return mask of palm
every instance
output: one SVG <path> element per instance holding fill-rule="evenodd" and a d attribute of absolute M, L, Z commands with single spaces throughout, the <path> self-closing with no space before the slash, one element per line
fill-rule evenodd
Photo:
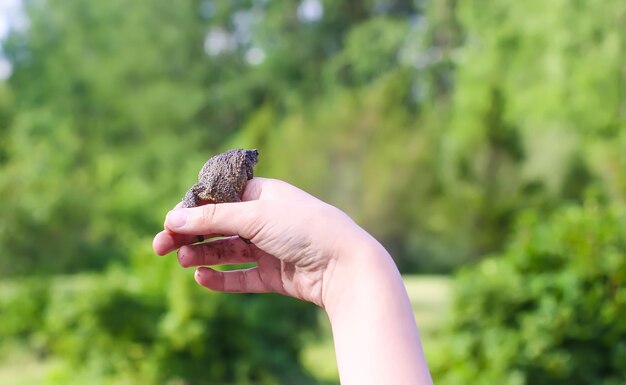
<path fill-rule="evenodd" d="M 243 203 L 234 204 L 240 210 L 237 220 L 241 222 L 236 228 L 216 229 L 217 225 L 210 228 L 211 234 L 200 233 L 207 237 L 224 234 L 233 236 L 195 245 L 197 232 L 191 231 L 185 235 L 166 231 L 155 238 L 155 250 L 162 255 L 180 246 L 179 259 L 183 267 L 247 263 L 257 263 L 254 268 L 224 272 L 201 267 L 198 271 L 196 278 L 202 285 L 215 290 L 230 292 L 275 292 L 299 298 L 323 306 L 324 279 L 337 251 L 337 242 L 331 242 L 342 237 L 336 230 L 328 229 L 327 221 L 319 218 L 330 219 L 330 223 L 349 220 L 344 214 L 300 190 L 283 182 L 259 178 L 249 181 L 242 198 Z M 202 208 L 202 222 L 219 224 L 232 219 L 231 217 L 221 218 L 216 205 L 207 205 Z M 244 241 L 241 237 L 249 239 L 251 243 Z"/>
<path fill-rule="evenodd" d="M 294 297 L 315 303 L 322 307 L 321 294 L 321 285 L 323 272 L 319 271 L 304 271 L 300 269 L 293 263 L 284 261 L 257 249 L 258 260 L 256 268 L 258 272 L 259 280 L 263 284 L 259 291 L 274 292 Z"/>

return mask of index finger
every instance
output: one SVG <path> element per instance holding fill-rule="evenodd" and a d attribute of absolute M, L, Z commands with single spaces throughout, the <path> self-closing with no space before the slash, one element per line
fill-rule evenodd
<path fill-rule="evenodd" d="M 164 255 L 176 250 L 185 245 L 191 245 L 203 241 L 207 239 L 221 237 L 221 234 L 192 235 L 186 234 L 179 234 L 166 230 L 164 230 L 155 235 L 153 242 L 153 250 L 159 255 Z"/>

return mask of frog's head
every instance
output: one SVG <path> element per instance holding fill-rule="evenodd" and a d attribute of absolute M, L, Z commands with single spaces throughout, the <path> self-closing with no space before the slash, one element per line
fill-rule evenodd
<path fill-rule="evenodd" d="M 247 163 L 252 163 L 250 164 L 254 165 L 258 163 L 258 157 L 259 153 L 257 149 L 252 149 L 254 150 L 247 150 L 245 151 L 246 155 L 245 154 Z"/>
<path fill-rule="evenodd" d="M 253 178 L 253 168 L 258 162 L 258 150 L 254 149 L 252 150 L 245 150 L 245 159 L 246 171 L 248 180 Z"/>

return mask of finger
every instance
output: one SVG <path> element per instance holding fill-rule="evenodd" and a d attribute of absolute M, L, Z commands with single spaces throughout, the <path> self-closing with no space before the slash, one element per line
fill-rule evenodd
<path fill-rule="evenodd" d="M 234 293 L 260 293 L 273 291 L 266 285 L 261 277 L 258 267 L 247 269 L 228 271 L 218 271 L 205 267 L 201 267 L 196 270 L 195 279 L 199 284 L 209 289 L 216 291 Z"/>
<path fill-rule="evenodd" d="M 225 264 L 252 263 L 257 261 L 254 255 L 253 245 L 245 243 L 240 237 L 231 237 L 200 244 L 181 247 L 178 253 L 178 259 L 180 264 L 184 267 Z"/>
<path fill-rule="evenodd" d="M 165 224 L 166 230 L 180 234 L 196 235 L 209 234 L 237 235 L 251 240 L 256 234 L 260 228 L 263 216 L 261 210 L 265 203 L 258 201 L 250 201 L 248 202 L 209 204 L 194 208 L 185 208 L 170 211 L 166 217 Z"/>
<path fill-rule="evenodd" d="M 173 210 L 181 209 L 185 207 L 183 205 L 184 203 L 185 202 L 181 201 L 175 205 L 172 209 Z M 200 204 L 198 206 L 205 204 L 208 204 L 205 202 L 200 202 Z M 164 224 L 164 229 L 165 227 L 165 222 Z"/>
<path fill-rule="evenodd" d="M 307 193 L 283 181 L 269 178 L 255 177 L 247 182 L 242 195 L 242 201 L 247 201 L 269 199 L 298 199 L 304 196 L 310 196 Z"/>
<path fill-rule="evenodd" d="M 245 188 L 242 195 L 242 201 L 246 201 L 257 200 L 261 198 L 262 191 L 264 186 L 267 185 L 270 180 L 265 178 L 256 177 L 247 181 Z"/>
<path fill-rule="evenodd" d="M 158 233 L 153 240 L 153 249 L 157 255 L 165 255 L 185 245 L 188 245 L 203 241 L 203 240 L 223 236 L 218 234 L 196 235 L 180 234 L 165 230 Z"/>
<path fill-rule="evenodd" d="M 156 234 L 153 240 L 152 245 L 154 252 L 158 255 L 163 256 L 176 249 L 175 245 L 176 241 L 174 238 L 174 234 L 164 230 Z"/>
<path fill-rule="evenodd" d="M 169 211 L 172 211 L 184 208 L 183 207 L 183 203 L 182 201 L 178 203 Z M 166 231 L 167 229 L 167 225 L 165 220 L 163 226 Z"/>

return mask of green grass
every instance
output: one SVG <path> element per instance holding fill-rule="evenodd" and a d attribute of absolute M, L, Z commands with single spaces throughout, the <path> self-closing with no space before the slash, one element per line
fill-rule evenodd
<path fill-rule="evenodd" d="M 422 329 L 430 330 L 437 329 L 445 318 L 448 306 L 449 296 L 449 278 L 442 276 L 407 276 L 403 277 L 418 326 Z"/>
<path fill-rule="evenodd" d="M 38 360 L 33 352 L 25 349 L 24 347 L 15 346 L 8 351 L 3 351 L 0 357 L 0 384 L 15 385 L 20 385 L 43 384 L 48 371 L 52 365 L 50 362 L 45 362 Z"/>

